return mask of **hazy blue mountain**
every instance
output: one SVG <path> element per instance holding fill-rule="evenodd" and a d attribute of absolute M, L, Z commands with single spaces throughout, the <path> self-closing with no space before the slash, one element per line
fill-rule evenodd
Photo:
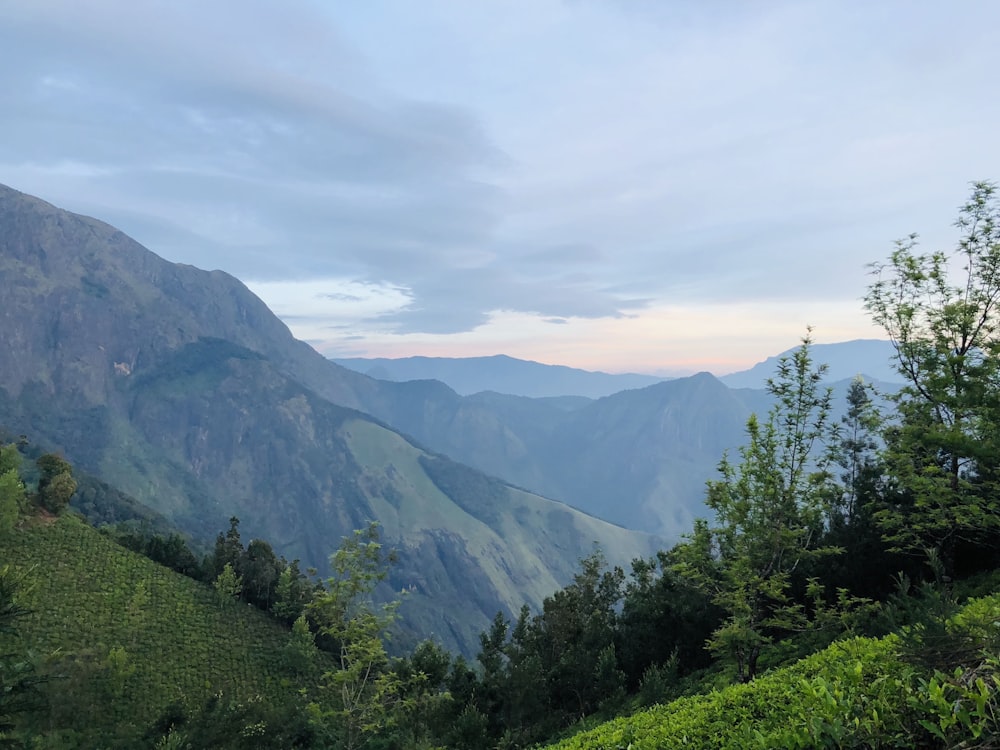
<path fill-rule="evenodd" d="M 859 339 L 840 343 L 812 345 L 815 362 L 828 364 L 827 382 L 833 382 L 852 378 L 862 374 L 866 380 L 897 384 L 901 379 L 893 366 L 894 350 L 889 340 Z M 735 388 L 764 388 L 767 379 L 775 374 L 778 359 L 791 353 L 794 348 L 764 360 L 748 370 L 720 376 L 720 380 L 728 386 Z"/>
<path fill-rule="evenodd" d="M 713 475 L 723 451 L 742 444 L 744 424 L 750 411 L 768 408 L 763 392 L 730 390 L 708 372 L 617 393 L 567 410 L 554 401 L 486 392 L 463 397 L 437 381 L 390 382 L 361 408 L 432 449 L 511 483 L 562 501 L 616 523 L 674 538 L 690 530 L 693 516 L 703 513 L 704 482 Z"/>
<path fill-rule="evenodd" d="M 460 395 L 469 395 L 485 391 L 532 397 L 582 396 L 589 398 L 597 398 L 628 389 L 640 388 L 662 381 L 659 377 L 640 374 L 612 374 L 546 364 L 518 359 L 503 355 L 485 357 L 455 358 L 426 357 L 386 358 L 336 358 L 336 363 L 381 380 L 394 381 L 424 380 L 431 379 L 445 383 Z"/>
<path fill-rule="evenodd" d="M 673 539 L 690 530 L 693 517 L 704 515 L 705 481 L 717 478 L 717 466 L 725 450 L 733 454 L 745 442 L 745 423 L 752 411 L 764 416 L 771 407 L 771 398 L 764 389 L 733 389 L 707 372 L 642 388 L 625 391 L 566 410 L 551 401 L 486 392 L 463 397 L 437 381 L 389 383 L 363 408 L 432 449 L 512 483 L 568 503 L 618 524 L 649 531 Z M 835 411 L 842 413 L 846 393 L 853 377 L 832 383 Z"/>
<path fill-rule="evenodd" d="M 532 604 L 568 581 L 596 540 L 616 565 L 653 551 L 658 542 L 651 536 L 627 530 L 459 464 L 407 438 L 358 408 L 366 404 L 392 403 L 402 412 L 401 396 L 412 395 L 411 415 L 433 415 L 438 403 L 460 397 L 441 383 L 384 384 L 333 364 L 300 341 L 239 281 L 224 273 L 168 263 L 105 223 L 56 209 L 44 202 L 0 185 L 0 426 L 64 452 L 68 459 L 195 534 L 212 536 L 237 514 L 246 538 L 265 537 L 284 555 L 321 569 L 342 536 L 376 518 L 384 525 L 387 543 L 399 548 L 401 563 L 393 572 L 393 584 L 415 592 L 405 602 L 404 618 L 423 635 L 436 635 L 445 645 L 475 652 L 478 634 L 497 611 Z"/>

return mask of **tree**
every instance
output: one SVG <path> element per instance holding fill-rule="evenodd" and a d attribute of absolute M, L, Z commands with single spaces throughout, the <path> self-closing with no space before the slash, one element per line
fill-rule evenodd
<path fill-rule="evenodd" d="M 213 585 L 218 595 L 221 605 L 231 605 L 239 598 L 243 588 L 243 582 L 241 577 L 237 575 L 232 565 L 227 562 L 220 573 L 214 581 Z"/>
<path fill-rule="evenodd" d="M 1000 530 L 1000 517 L 995 499 L 1000 482 L 1000 232 L 1000 205 L 994 184 L 975 182 L 969 201 L 962 207 L 956 225 L 962 233 L 955 251 L 918 254 L 916 234 L 898 242 L 887 263 L 873 264 L 874 279 L 867 291 L 865 307 L 890 338 L 896 351 L 896 367 L 907 383 L 895 398 L 899 419 L 885 431 L 887 468 L 905 493 L 904 501 L 883 510 L 878 517 L 888 540 L 904 551 L 935 549 L 949 567 L 957 544 L 981 540 L 984 531 Z"/>
<path fill-rule="evenodd" d="M 239 571 L 244 549 L 239 531 L 240 519 L 234 515 L 230 520 L 230 528 L 224 535 L 220 532 L 217 536 L 211 563 L 211 576 L 218 576 L 227 564 L 231 565 L 235 571 Z"/>
<path fill-rule="evenodd" d="M 871 499 L 872 487 L 881 477 L 883 469 L 878 452 L 879 444 L 877 439 L 881 424 L 881 418 L 874 406 L 870 392 L 870 387 L 858 376 L 852 381 L 847 394 L 847 410 L 841 419 L 841 433 L 839 442 L 834 448 L 837 462 L 843 470 L 841 476 L 843 491 L 832 508 L 831 526 L 851 527 L 863 512 L 866 501 Z"/>
<path fill-rule="evenodd" d="M 37 494 L 39 505 L 50 513 L 59 514 L 67 507 L 78 485 L 72 475 L 72 466 L 63 458 L 57 454 L 48 453 L 39 457 L 35 462 L 40 474 Z"/>
<path fill-rule="evenodd" d="M 735 661 L 738 680 L 745 682 L 755 678 L 759 656 L 777 632 L 803 626 L 803 613 L 790 597 L 791 576 L 803 561 L 835 551 L 817 545 L 833 494 L 828 446 L 834 437 L 830 421 L 831 390 L 819 386 L 826 367 L 813 368 L 808 333 L 798 351 L 779 360 L 777 377 L 768 381 L 768 390 L 776 401 L 764 423 L 752 414 L 747 423 L 748 444 L 740 449 L 741 463 L 736 466 L 724 456 L 719 467 L 722 479 L 709 482 L 706 503 L 715 513 L 715 526 L 700 518 L 688 540 L 674 549 L 677 560 L 673 570 L 687 581 L 710 594 L 714 603 L 726 613 L 722 624 L 713 634 L 708 645 L 717 653 L 728 655 Z"/>
<path fill-rule="evenodd" d="M 276 597 L 276 586 L 282 570 L 282 565 L 269 543 L 260 539 L 253 539 L 239 559 L 239 570 L 244 582 L 243 596 L 245 600 L 266 611 L 271 607 Z"/>
<path fill-rule="evenodd" d="M 709 658 L 703 645 L 720 623 L 721 614 L 705 591 L 695 588 L 674 571 L 675 553 L 662 551 L 652 560 L 633 559 L 630 578 L 626 584 L 618 627 L 619 657 L 631 689 L 637 689 L 649 668 L 674 667 L 678 675 L 708 666 Z"/>
<path fill-rule="evenodd" d="M 284 652 L 289 666 L 296 672 L 306 672 L 318 653 L 315 643 L 315 637 L 310 628 L 305 615 L 301 614 L 293 623 L 288 642 L 285 647 Z"/>
<path fill-rule="evenodd" d="M 270 609 L 276 617 L 290 623 L 295 621 L 304 612 L 317 586 L 299 570 L 299 560 L 294 560 L 290 563 L 286 563 L 279 574 L 275 587 L 275 600 Z"/>
<path fill-rule="evenodd" d="M 377 585 L 385 579 L 394 556 L 384 550 L 380 542 L 378 523 L 372 522 L 367 528 L 355 531 L 353 535 L 345 538 L 330 560 L 334 575 L 327 579 L 325 589 L 318 592 L 306 611 L 321 635 L 333 642 L 338 669 L 325 674 L 322 680 L 329 702 L 312 704 L 313 715 L 319 723 L 331 729 L 341 746 L 349 750 L 363 746 L 371 736 L 393 724 L 395 709 L 401 698 L 401 687 L 398 675 L 390 669 L 384 641 L 387 629 L 395 620 L 398 601 L 376 606 L 372 597 Z"/>
<path fill-rule="evenodd" d="M 572 583 L 544 600 L 542 611 L 534 623 L 536 645 L 548 683 L 550 705 L 570 720 L 580 719 L 593 712 L 611 696 L 601 691 L 611 685 L 616 691 L 621 675 L 617 668 L 614 648 L 618 604 L 622 596 L 624 573 L 621 568 L 607 569 L 606 559 L 600 550 L 596 550 L 580 562 L 581 570 L 575 575 Z M 598 680 L 595 671 L 598 665 L 603 670 Z"/>
<path fill-rule="evenodd" d="M 900 572 L 900 566 L 906 562 L 890 552 L 874 519 L 875 512 L 895 491 L 887 479 L 879 437 L 882 427 L 882 416 L 873 399 L 874 390 L 859 377 L 852 382 L 847 393 L 847 409 L 840 421 L 840 436 L 833 448 L 836 463 L 840 466 L 841 491 L 832 505 L 825 541 L 827 545 L 844 549 L 844 553 L 834 560 L 822 559 L 824 580 L 834 589 L 843 588 L 858 596 L 883 599 L 893 587 L 891 573 Z"/>

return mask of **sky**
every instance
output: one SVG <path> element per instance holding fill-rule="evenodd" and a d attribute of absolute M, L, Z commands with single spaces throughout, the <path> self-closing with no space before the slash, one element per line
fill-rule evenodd
<path fill-rule="evenodd" d="M 263 299 L 297 336 L 331 357 L 478 356 L 497 354 L 613 372 L 679 373 L 737 371 L 796 345 L 810 325 L 817 343 L 882 337 L 862 309 L 870 263 L 887 259 L 895 240 L 916 231 L 927 251 L 955 246 L 953 222 L 973 180 L 1000 180 L 999 44 L 1000 4 L 989 0 L 787 0 L 363 0 L 0 0 L 0 183 L 117 226 L 165 259 L 230 272 Z"/>

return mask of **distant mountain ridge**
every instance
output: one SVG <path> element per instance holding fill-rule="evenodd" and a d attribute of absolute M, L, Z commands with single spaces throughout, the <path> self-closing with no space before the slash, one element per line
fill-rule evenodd
<path fill-rule="evenodd" d="M 827 383 L 853 378 L 858 375 L 864 376 L 867 380 L 888 383 L 901 383 L 901 377 L 893 365 L 895 351 L 890 341 L 875 339 L 857 339 L 844 342 L 825 344 L 813 344 L 812 351 L 814 362 L 828 365 L 826 377 Z M 763 388 L 769 378 L 774 376 L 779 358 L 789 356 L 796 348 L 792 348 L 769 358 L 747 370 L 719 376 L 720 381 L 732 388 Z"/>
<path fill-rule="evenodd" d="M 625 390 L 637 389 L 674 379 L 639 373 L 615 374 L 540 363 L 499 354 L 490 356 L 474 357 L 331 358 L 335 363 L 379 380 L 402 382 L 413 380 L 438 380 L 460 395 L 467 396 L 487 391 L 531 398 L 579 397 L 597 399 Z M 893 365 L 894 350 L 890 341 L 874 339 L 858 339 L 812 346 L 816 362 L 828 364 L 827 382 L 834 382 L 862 375 L 873 382 L 898 383 L 900 378 Z M 794 348 L 770 357 L 746 370 L 715 376 L 730 388 L 764 388 L 768 378 L 773 377 L 779 359 L 793 352 Z"/>
<path fill-rule="evenodd" d="M 549 365 L 499 354 L 485 357 L 452 358 L 419 356 L 399 358 L 333 358 L 334 362 L 377 379 L 390 381 L 439 380 L 461 395 L 470 395 L 486 391 L 536 398 L 570 396 L 579 396 L 595 399 L 624 390 L 645 387 L 667 379 L 645 374 L 616 374 L 578 369 L 560 365 Z"/>

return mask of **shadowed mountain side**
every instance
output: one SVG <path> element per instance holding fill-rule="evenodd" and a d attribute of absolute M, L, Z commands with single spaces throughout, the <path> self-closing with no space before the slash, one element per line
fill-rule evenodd
<path fill-rule="evenodd" d="M 229 275 L 165 262 L 104 223 L 64 212 L 34 198 L 0 186 L 0 350 L 11 354 L 0 359 L 0 425 L 62 450 L 69 459 L 205 538 L 224 528 L 229 515 L 239 515 L 244 536 L 268 538 L 279 553 L 325 570 L 327 558 L 343 535 L 375 518 L 384 524 L 386 543 L 400 547 L 402 563 L 393 573 L 393 584 L 412 592 L 405 604 L 421 634 L 436 633 L 445 645 L 473 652 L 477 636 L 499 608 L 515 609 L 525 602 L 537 606 L 542 597 L 570 580 L 579 561 L 598 541 L 610 561 L 619 565 L 655 550 L 654 538 L 607 524 L 556 502 L 523 492 L 425 451 L 386 426 L 351 408 L 378 399 L 381 384 L 332 364 L 293 336 L 254 295 Z"/>
<path fill-rule="evenodd" d="M 451 358 L 417 356 L 393 359 L 385 358 L 336 358 L 332 361 L 377 379 L 391 381 L 426 380 L 432 379 L 444 382 L 462 396 L 487 391 L 537 398 L 567 396 L 598 398 L 627 389 L 644 387 L 664 380 L 656 376 L 630 373 L 618 374 L 590 371 L 559 365 L 550 365 L 518 359 L 503 354 L 485 357 Z"/>
<path fill-rule="evenodd" d="M 556 402 L 486 392 L 463 398 L 436 380 L 384 384 L 375 398 L 364 401 L 364 410 L 460 462 L 620 524 L 673 538 L 690 530 L 693 517 L 703 512 L 704 482 L 713 477 L 722 452 L 742 445 L 746 418 L 752 410 L 766 411 L 769 402 L 763 392 L 730 390 L 707 372 L 613 395 L 567 411 Z"/>
<path fill-rule="evenodd" d="M 690 530 L 693 517 L 704 514 L 705 481 L 718 478 L 717 466 L 725 450 L 733 454 L 745 443 L 746 418 L 753 412 L 764 416 L 772 406 L 771 396 L 762 389 L 730 389 L 707 372 L 617 394 L 566 410 L 555 401 L 486 393 L 462 397 L 438 381 L 387 382 L 363 408 L 436 451 L 512 483 L 565 502 L 620 525 L 646 530 L 673 539 Z M 852 378 L 832 383 L 834 419 L 841 415 Z M 885 394 L 899 386 L 875 382 Z"/>

